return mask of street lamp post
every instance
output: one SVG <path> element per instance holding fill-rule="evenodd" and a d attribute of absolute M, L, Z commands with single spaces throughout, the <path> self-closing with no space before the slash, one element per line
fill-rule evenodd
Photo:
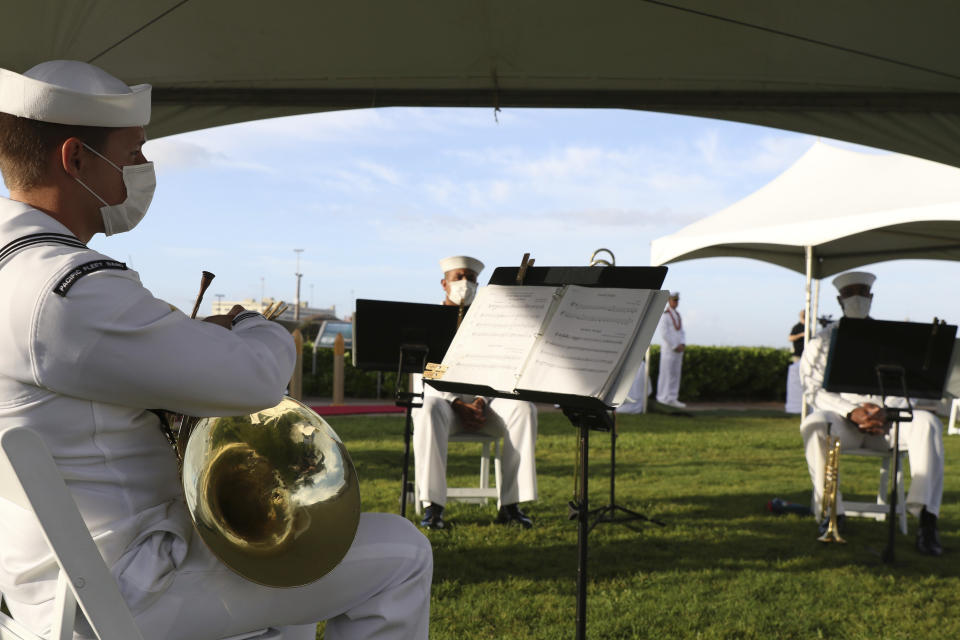
<path fill-rule="evenodd" d="M 300 254 L 305 250 L 301 249 L 293 249 L 297 257 L 297 264 L 295 276 L 296 276 L 296 293 L 295 298 L 294 321 L 298 323 L 300 318 L 300 287 L 302 275 L 300 272 Z"/>
<path fill-rule="evenodd" d="M 224 294 L 214 294 L 217 299 L 217 308 L 215 314 L 216 315 L 220 315 L 223 313 L 222 310 L 222 299 L 224 296 Z"/>

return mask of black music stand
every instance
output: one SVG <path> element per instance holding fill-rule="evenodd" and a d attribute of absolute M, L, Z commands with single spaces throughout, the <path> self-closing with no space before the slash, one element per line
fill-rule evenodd
<path fill-rule="evenodd" d="M 883 407 L 893 424 L 894 467 L 888 518 L 888 543 L 883 555 L 884 562 L 893 562 L 897 503 L 897 478 L 899 471 L 899 423 L 912 421 L 913 413 L 911 398 L 942 399 L 951 361 L 957 326 L 934 320 L 933 324 L 857 319 L 843 317 L 832 335 L 823 387 L 829 391 L 881 396 Z M 907 402 L 907 409 L 887 406 L 887 397 L 904 397 Z"/>
<path fill-rule="evenodd" d="M 609 501 L 606 505 L 590 511 L 590 516 L 594 518 L 588 530 L 593 529 L 596 525 L 605 523 L 624 524 L 629 528 L 634 529 L 629 523 L 638 520 L 648 521 L 663 527 L 665 523 L 617 504 L 615 498 L 616 456 L 616 442 L 618 435 L 616 420 L 616 410 L 611 410 L 610 431 L 610 468 L 609 491 Z"/>
<path fill-rule="evenodd" d="M 441 390 L 559 405 L 566 417 L 579 431 L 579 460 L 578 495 L 569 503 L 570 519 L 578 522 L 578 558 L 577 581 L 576 640 L 584 640 L 586 632 L 587 539 L 592 526 L 589 522 L 591 513 L 588 502 L 588 454 L 590 430 L 608 431 L 613 428 L 612 408 L 595 398 L 564 394 L 530 391 L 521 391 L 515 394 L 504 394 L 487 386 L 456 383 L 425 379 L 425 383 Z M 488 284 L 497 285 L 561 286 L 566 285 L 636 289 L 660 289 L 667 272 L 667 267 L 498 267 L 493 273 Z"/>
<path fill-rule="evenodd" d="M 400 390 L 400 381 L 402 374 L 422 373 L 428 358 L 441 360 L 456 332 L 459 308 L 451 306 L 358 299 L 353 319 L 353 363 L 358 369 L 380 371 L 397 371 L 395 406 L 405 407 L 404 451 L 401 475 L 400 515 L 406 517 L 410 447 L 412 428 L 412 409 L 422 407 L 423 394 Z"/>

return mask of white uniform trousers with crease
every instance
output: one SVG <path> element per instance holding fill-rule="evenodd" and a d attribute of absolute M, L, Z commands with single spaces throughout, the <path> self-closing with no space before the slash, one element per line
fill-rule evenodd
<path fill-rule="evenodd" d="M 943 493 L 944 454 L 942 434 L 942 423 L 935 415 L 927 411 L 914 411 L 912 422 L 900 423 L 899 443 L 901 449 L 906 448 L 908 453 L 910 476 L 909 489 L 906 499 L 907 510 L 917 516 L 924 505 L 931 514 L 938 515 Z M 821 513 L 827 445 L 826 441 L 828 425 L 831 435 L 840 437 L 841 451 L 859 448 L 887 451 L 892 445 L 892 433 L 887 435 L 867 435 L 838 413 L 827 411 L 814 411 L 803 420 L 800 428 L 803 439 L 808 470 L 813 486 L 813 497 L 811 507 L 815 515 Z M 843 495 L 838 493 L 838 506 Z"/>
<path fill-rule="evenodd" d="M 258 585 L 239 576 L 219 561 L 195 534 L 185 561 L 175 569 L 176 574 L 170 586 L 160 594 L 137 594 L 136 586 L 121 575 L 119 581 L 128 602 L 140 600 L 151 602 L 145 609 L 132 611 L 145 640 L 215 640 L 258 629 L 314 624 L 327 619 L 325 637 L 329 640 L 381 639 L 386 640 L 426 640 L 428 636 L 429 609 L 433 567 L 431 544 L 410 522 L 392 514 L 364 513 L 361 517 L 357 535 L 345 558 L 333 571 L 314 583 L 296 588 L 274 588 Z"/>
<path fill-rule="evenodd" d="M 492 397 L 488 402 L 486 412 L 487 420 L 480 432 L 503 436 L 501 469 L 502 473 L 500 503 L 504 505 L 535 500 L 537 496 L 537 484 L 535 460 L 535 445 L 537 434 L 537 411 L 535 405 L 527 402 Z M 414 427 L 413 435 L 418 499 L 425 503 L 446 504 L 447 485 L 446 476 L 448 440 L 450 433 L 465 432 L 448 399 L 435 395 L 426 394 L 423 407 L 413 411 Z"/>

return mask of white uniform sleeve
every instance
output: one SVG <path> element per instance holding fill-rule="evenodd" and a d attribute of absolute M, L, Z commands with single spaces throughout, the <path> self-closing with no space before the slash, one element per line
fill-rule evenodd
<path fill-rule="evenodd" d="M 808 404 L 816 410 L 831 411 L 845 416 L 859 405 L 844 398 L 839 394 L 827 391 L 823 387 L 830 342 L 833 330 L 832 326 L 821 331 L 808 342 L 801 357 L 799 371 L 804 394 Z"/>
<path fill-rule="evenodd" d="M 106 271 L 89 274 L 78 280 L 66 294 L 45 293 L 38 301 L 30 328 L 30 364 L 36 384 L 65 395 L 125 406 L 175 411 L 197 416 L 240 415 L 275 405 L 281 400 L 295 363 L 295 343 L 283 327 L 254 313 L 236 323 L 232 330 L 190 318 L 150 294 L 131 271 Z"/>

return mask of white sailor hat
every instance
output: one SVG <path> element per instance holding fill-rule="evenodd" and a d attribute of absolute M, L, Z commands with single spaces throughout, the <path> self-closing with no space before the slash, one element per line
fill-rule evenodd
<path fill-rule="evenodd" d="M 875 275 L 868 272 L 858 271 L 851 271 L 837 276 L 832 282 L 838 291 L 850 285 L 865 285 L 871 287 L 876 279 Z"/>
<path fill-rule="evenodd" d="M 116 128 L 147 125 L 150 121 L 151 105 L 151 85 L 142 84 L 131 87 L 98 67 L 80 61 L 55 60 L 38 64 L 22 74 L 0 68 L 0 112 L 39 121 L 62 124 Z"/>
<path fill-rule="evenodd" d="M 439 261 L 443 273 L 457 269 L 468 269 L 478 274 L 483 270 L 484 264 L 480 261 L 472 257 L 460 255 L 462 256 L 453 256 L 445 258 Z"/>
<path fill-rule="evenodd" d="M 675 290 L 671 290 L 669 293 L 669 299 L 679 299 L 679 291 Z"/>

